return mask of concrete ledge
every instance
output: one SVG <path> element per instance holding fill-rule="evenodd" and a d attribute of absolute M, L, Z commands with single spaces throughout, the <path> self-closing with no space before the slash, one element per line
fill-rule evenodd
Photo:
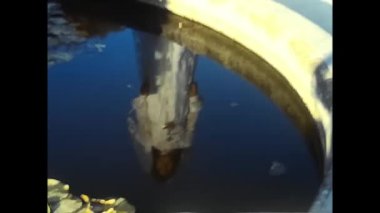
<path fill-rule="evenodd" d="M 167 9 L 173 13 L 204 25 L 232 39 L 260 56 L 280 72 L 299 95 L 319 127 L 320 136 L 324 150 L 324 169 L 327 174 L 318 196 L 310 211 L 315 212 L 332 212 L 332 104 L 332 79 L 333 75 L 332 62 L 332 36 L 310 21 L 291 10 L 273 1 L 255 0 L 246 1 L 242 0 L 229 1 L 225 0 L 204 0 L 200 1 L 186 0 L 139 0 L 144 2 L 154 4 Z"/>
<path fill-rule="evenodd" d="M 321 79 L 331 82 L 332 76 L 332 66 L 322 66 L 331 57 L 332 49 L 332 36 L 307 19 L 284 6 L 273 1 L 253 0 L 248 1 L 244 0 L 237 0 L 233 1 L 223 0 L 204 0 L 200 1 L 186 0 L 139 0 L 141 1 L 163 7 L 176 14 L 202 24 L 230 38 L 256 53 L 278 70 L 288 81 L 290 84 L 299 94 L 312 115 L 316 122 L 320 124 L 320 130 L 325 151 L 326 162 L 330 162 L 331 158 L 332 138 L 332 109 L 328 109 L 321 96 L 332 95 L 330 94 L 320 94 Z M 328 76 L 323 78 L 318 78 L 319 75 Z M 327 67 L 328 70 L 322 68 Z"/>

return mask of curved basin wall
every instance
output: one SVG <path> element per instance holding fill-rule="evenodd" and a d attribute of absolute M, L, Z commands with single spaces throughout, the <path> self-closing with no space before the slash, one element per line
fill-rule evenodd
<path fill-rule="evenodd" d="M 319 125 L 322 140 L 325 152 L 325 169 L 330 168 L 332 155 L 332 60 L 332 38 L 330 34 L 301 15 L 274 1 L 252 0 L 237 0 L 231 1 L 225 0 L 139 0 L 165 8 L 178 15 L 202 24 L 234 40 L 260 56 L 280 72 L 294 89 L 298 92 L 314 119 Z"/>

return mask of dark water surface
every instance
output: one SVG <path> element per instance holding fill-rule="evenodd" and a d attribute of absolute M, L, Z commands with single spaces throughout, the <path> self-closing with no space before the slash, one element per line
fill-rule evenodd
<path fill-rule="evenodd" d="M 64 63 L 51 62 L 48 72 L 48 177 L 58 179 L 69 184 L 73 194 L 88 194 L 95 197 L 120 196 L 129 200 L 140 213 L 171 212 L 216 212 L 293 211 L 304 212 L 309 209 L 318 190 L 321 176 L 315 158 L 308 145 L 308 140 L 294 122 L 260 90 L 252 83 L 205 55 L 200 55 L 166 38 L 128 28 L 122 28 L 102 36 L 87 37 L 86 41 L 75 47 Z M 66 44 L 56 49 L 70 49 Z"/>

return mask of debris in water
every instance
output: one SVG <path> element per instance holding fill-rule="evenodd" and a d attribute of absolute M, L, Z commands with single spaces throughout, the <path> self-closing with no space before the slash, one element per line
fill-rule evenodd
<path fill-rule="evenodd" d="M 104 44 L 97 43 L 99 44 L 95 44 L 94 47 L 99 51 L 97 52 L 102 52 L 105 47 L 106 49 L 106 45 Z"/>
<path fill-rule="evenodd" d="M 269 174 L 272 176 L 278 176 L 284 174 L 286 172 L 286 168 L 283 163 L 277 161 L 273 161 L 271 166 L 270 169 Z"/>
<path fill-rule="evenodd" d="M 239 106 L 239 104 L 235 102 L 231 102 L 230 105 L 230 107 L 234 107 Z"/>

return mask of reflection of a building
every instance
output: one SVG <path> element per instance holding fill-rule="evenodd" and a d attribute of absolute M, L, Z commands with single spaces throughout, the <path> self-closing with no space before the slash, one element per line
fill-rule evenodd
<path fill-rule="evenodd" d="M 137 49 L 139 70 L 141 75 L 141 84 L 140 95 L 133 100 L 133 115 L 129 119 L 129 130 L 133 138 L 136 151 L 145 171 L 150 172 L 158 180 L 166 180 L 172 176 L 177 169 L 184 150 L 190 147 L 196 121 L 201 105 L 198 95 L 197 87 L 193 77 L 196 57 L 193 53 L 177 44 L 160 37 L 141 32 L 136 32 L 135 37 Z"/>

